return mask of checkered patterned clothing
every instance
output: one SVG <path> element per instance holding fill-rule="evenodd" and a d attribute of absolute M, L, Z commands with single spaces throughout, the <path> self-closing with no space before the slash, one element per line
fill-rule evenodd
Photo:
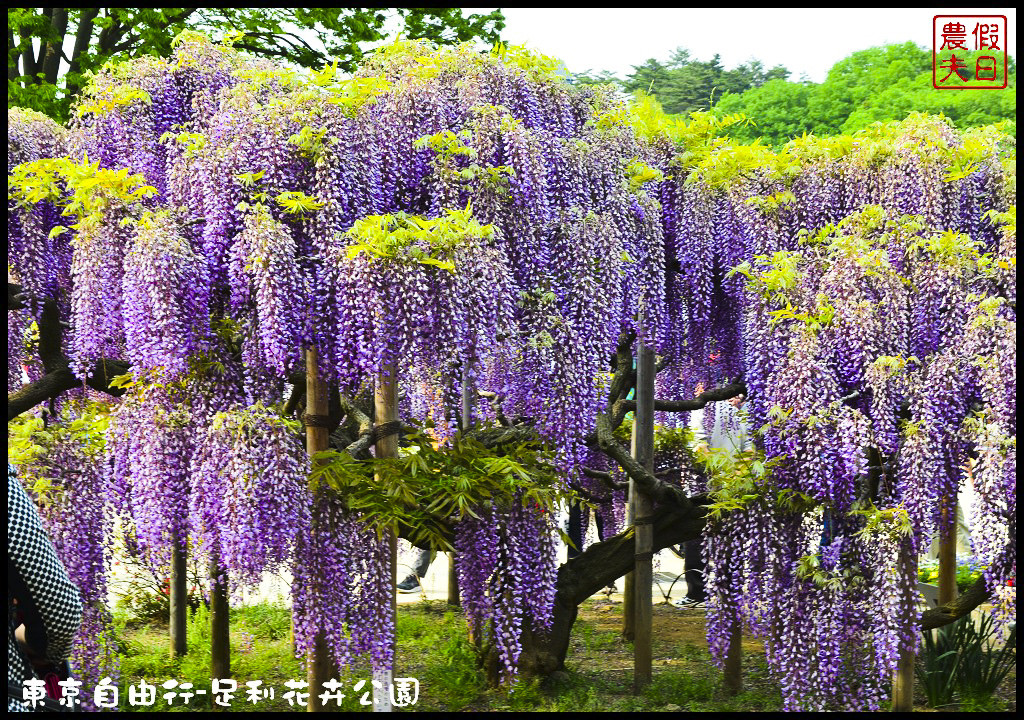
<path fill-rule="evenodd" d="M 81 623 L 82 608 L 79 590 L 71 581 L 42 525 L 38 512 L 9 463 L 8 468 L 8 638 L 9 682 L 20 684 L 33 674 L 15 640 L 16 613 L 20 611 L 25 620 L 26 636 L 30 646 L 43 653 L 49 662 L 60 664 L 70 655 L 73 639 Z M 25 708 L 18 702 L 9 698 L 8 711 L 19 711 Z M 16 596 L 18 600 L 17 607 L 13 601 Z"/>

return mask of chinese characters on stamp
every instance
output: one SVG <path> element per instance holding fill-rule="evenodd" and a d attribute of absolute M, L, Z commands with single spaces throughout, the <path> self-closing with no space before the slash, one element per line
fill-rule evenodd
<path fill-rule="evenodd" d="M 933 20 L 933 86 L 938 89 L 999 89 L 1007 87 L 1007 18 L 1002 15 L 934 15 Z"/>

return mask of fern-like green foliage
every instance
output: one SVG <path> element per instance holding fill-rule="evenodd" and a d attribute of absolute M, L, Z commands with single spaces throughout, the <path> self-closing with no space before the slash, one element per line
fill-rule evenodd
<path fill-rule="evenodd" d="M 412 542 L 450 551 L 448 524 L 467 517 L 476 517 L 484 507 L 508 507 L 515 504 L 547 510 L 564 501 L 581 502 L 581 498 L 565 485 L 554 465 L 552 453 L 535 440 L 519 442 L 497 450 L 486 447 L 471 435 L 457 433 L 450 445 L 438 447 L 427 426 L 407 436 L 400 457 L 362 461 L 333 449 L 314 455 L 310 480 L 313 487 L 325 485 L 339 492 L 350 509 L 359 513 L 362 521 L 378 532 L 407 533 Z"/>

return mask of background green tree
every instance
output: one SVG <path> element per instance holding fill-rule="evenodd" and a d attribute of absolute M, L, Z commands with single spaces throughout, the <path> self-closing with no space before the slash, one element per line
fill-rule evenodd
<path fill-rule="evenodd" d="M 717 116 L 741 112 L 753 120 L 753 125 L 735 126 L 729 130 L 739 140 L 750 141 L 760 136 L 767 144 L 780 145 L 805 132 L 821 135 L 852 133 L 877 121 L 902 120 L 912 111 L 946 115 L 960 129 L 1016 119 L 1016 65 L 1010 58 L 1008 70 L 1008 88 L 1000 90 L 951 91 L 933 88 L 931 51 L 909 42 L 858 51 L 836 63 L 823 83 L 795 82 L 777 79 L 741 92 L 724 95 L 714 108 Z M 1006 132 L 1016 135 L 1011 123 Z"/>
<path fill-rule="evenodd" d="M 485 15 L 466 15 L 460 8 L 392 8 L 388 9 L 326 8 L 13 8 L 8 10 L 8 105 L 35 109 L 59 120 L 66 119 L 71 98 L 83 84 L 86 72 L 97 69 L 110 59 L 123 59 L 144 55 L 167 56 L 174 37 L 186 28 L 203 32 L 216 39 L 228 35 L 240 36 L 234 47 L 306 67 L 317 67 L 337 59 L 339 70 L 352 71 L 362 56 L 362 45 L 384 39 L 384 24 L 394 17 L 402 20 L 405 37 L 426 39 L 445 44 L 479 38 L 488 43 L 497 42 L 505 21 L 499 9 Z"/>
<path fill-rule="evenodd" d="M 688 114 L 695 111 L 707 110 L 713 101 L 713 96 L 720 96 L 724 93 L 742 93 L 751 88 L 760 86 L 773 79 L 789 77 L 790 72 L 783 66 L 779 65 L 767 70 L 760 61 L 752 59 L 728 71 L 722 66 L 718 53 L 709 61 L 700 61 L 692 57 L 687 49 L 677 48 L 668 61 L 664 64 L 653 58 L 638 66 L 634 66 L 634 72 L 619 84 L 628 92 L 642 91 L 655 95 L 666 111 L 671 114 Z"/>

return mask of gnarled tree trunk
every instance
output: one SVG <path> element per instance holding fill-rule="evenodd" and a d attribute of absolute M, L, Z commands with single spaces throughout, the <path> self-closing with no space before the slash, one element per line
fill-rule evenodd
<path fill-rule="evenodd" d="M 526 620 L 521 638 L 522 648 L 519 665 L 520 675 L 524 677 L 544 676 L 563 668 L 568 651 L 571 632 L 581 603 L 631 570 L 634 564 L 635 544 L 634 532 L 631 528 L 607 540 L 593 544 L 578 556 L 560 566 L 558 573 L 552 623 L 549 632 L 536 632 Z M 703 507 L 697 505 L 691 510 L 683 511 L 670 507 L 655 508 L 653 524 L 655 551 L 699 537 L 705 523 Z M 484 649 L 481 660 L 490 684 L 496 687 L 500 681 L 497 649 L 490 646 Z"/>

